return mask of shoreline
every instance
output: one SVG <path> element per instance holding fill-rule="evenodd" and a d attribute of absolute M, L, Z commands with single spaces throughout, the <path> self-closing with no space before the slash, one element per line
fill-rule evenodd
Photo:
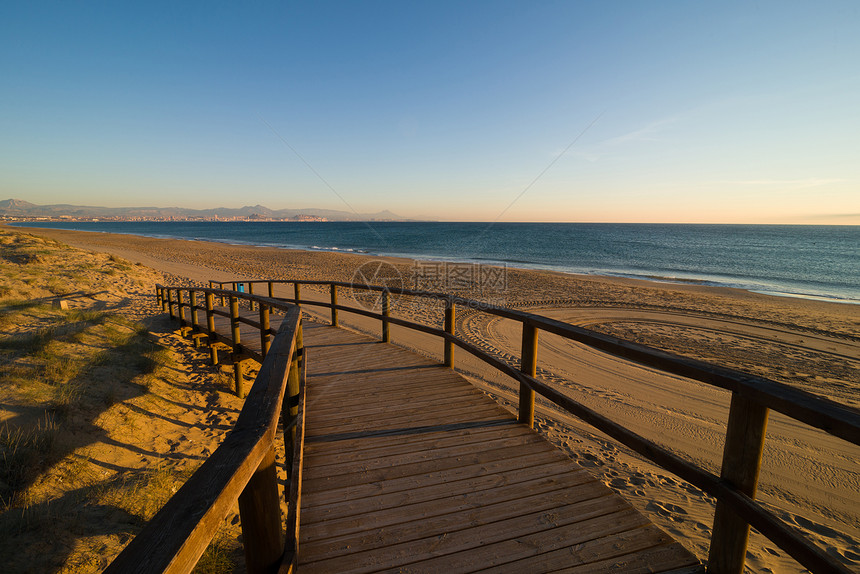
<path fill-rule="evenodd" d="M 84 233 L 141 237 L 170 241 L 190 241 L 220 244 L 238 247 L 269 248 L 277 250 L 364 256 L 384 260 L 391 259 L 401 261 L 485 266 L 524 271 L 555 273 L 581 278 L 629 279 L 664 285 L 697 285 L 705 287 L 732 289 L 768 296 L 792 298 L 848 305 L 860 305 L 860 297 L 856 298 L 832 294 L 810 293 L 787 289 L 786 286 L 757 284 L 753 281 L 746 283 L 739 279 L 719 280 L 702 273 L 703 277 L 691 277 L 658 275 L 644 271 L 640 273 L 633 271 L 596 270 L 564 269 L 557 265 L 525 262 L 511 262 L 489 259 L 394 253 L 389 254 L 367 250 L 347 248 L 286 245 L 226 239 L 184 237 L 166 234 L 147 234 L 113 231 L 69 229 L 57 227 L 41 227 L 2 223 L 9 227 L 19 229 L 32 229 L 48 231 L 70 231 Z"/>

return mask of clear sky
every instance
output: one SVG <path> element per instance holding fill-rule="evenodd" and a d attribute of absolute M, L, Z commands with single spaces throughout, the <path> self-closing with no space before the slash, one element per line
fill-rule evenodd
<path fill-rule="evenodd" d="M 31 2 L 19 0 L 0 5 L 0 199 L 115 206 L 235 207 L 262 204 L 274 209 L 315 207 L 370 212 L 387 209 L 407 217 L 455 220 L 818 223 L 860 223 L 860 1 L 591 1 L 155 2 Z"/>

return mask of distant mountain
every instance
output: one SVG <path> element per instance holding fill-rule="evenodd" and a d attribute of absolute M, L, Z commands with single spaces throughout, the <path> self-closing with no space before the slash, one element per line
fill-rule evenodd
<path fill-rule="evenodd" d="M 38 205 L 19 199 L 8 199 L 0 202 L 0 217 L 74 218 L 79 219 L 100 218 L 123 219 L 223 219 L 237 218 L 260 219 L 289 219 L 303 217 L 318 217 L 336 221 L 403 220 L 406 219 L 387 210 L 375 213 L 364 213 L 358 214 L 340 210 L 306 208 L 273 210 L 261 205 L 228 208 L 194 209 L 174 207 L 130 207 L 116 208 L 92 206 L 80 206 L 64 204 Z"/>
<path fill-rule="evenodd" d="M 14 199 L 7 199 L 9 200 L 0 201 L 0 210 L 11 212 L 23 212 L 39 206 L 22 200 Z"/>

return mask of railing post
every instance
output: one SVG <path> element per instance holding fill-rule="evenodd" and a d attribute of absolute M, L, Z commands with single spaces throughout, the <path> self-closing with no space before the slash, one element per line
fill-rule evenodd
<path fill-rule="evenodd" d="M 251 574 L 275 572 L 280 562 L 284 548 L 283 525 L 280 509 L 275 461 L 275 448 L 271 446 L 238 499 L 247 572 Z"/>
<path fill-rule="evenodd" d="M 212 337 L 215 331 L 214 306 L 214 293 L 206 293 L 205 298 L 205 303 L 207 323 L 207 330 Z"/>
<path fill-rule="evenodd" d="M 189 295 L 190 297 L 190 313 L 191 325 L 195 331 L 198 329 L 197 312 L 197 300 L 195 291 L 190 291 Z"/>
<path fill-rule="evenodd" d="M 728 483 L 739 491 L 754 499 L 758 480 L 768 417 L 768 409 L 742 396 L 736 390 L 732 395 L 721 472 L 721 480 Z M 716 507 L 709 553 L 708 574 L 739 574 L 743 572 L 750 525 L 718 500 Z"/>
<path fill-rule="evenodd" d="M 182 289 L 177 289 L 178 313 L 180 322 L 180 326 L 185 326 L 188 322 L 186 319 L 184 298 Z"/>
<path fill-rule="evenodd" d="M 174 305 L 172 294 L 173 289 L 167 288 L 167 296 L 168 310 L 170 318 L 173 319 L 175 318 Z"/>
<path fill-rule="evenodd" d="M 284 491 L 285 497 L 288 507 L 286 522 L 286 537 L 284 555 L 281 566 L 287 566 L 286 572 L 295 572 L 297 567 L 297 555 L 299 551 L 299 508 L 301 504 L 301 488 L 302 458 L 301 451 L 303 447 L 304 425 L 299 430 L 298 410 L 303 408 L 301 397 L 301 389 L 306 383 L 306 350 L 301 345 L 301 323 L 299 321 L 296 342 L 296 348 L 300 353 L 302 365 L 297 376 L 298 380 L 293 387 L 297 393 L 293 402 L 296 408 L 296 413 L 291 417 L 282 415 L 285 440 L 288 436 L 292 436 L 292 445 L 286 449 L 290 456 L 285 460 L 288 476 Z M 286 396 L 292 396 L 289 391 Z"/>
<path fill-rule="evenodd" d="M 215 334 L 214 309 L 214 293 L 206 293 L 205 300 L 207 323 L 207 338 L 209 343 L 211 359 L 211 362 L 213 366 L 218 364 L 218 352 L 216 344 L 217 340 Z"/>
<path fill-rule="evenodd" d="M 235 388 L 235 392 L 240 398 L 244 398 L 243 370 L 243 364 L 241 357 L 240 325 L 238 320 L 239 316 L 238 303 L 238 298 L 234 296 L 229 296 L 230 305 L 231 329 L 233 348 L 232 352 Z"/>
<path fill-rule="evenodd" d="M 285 455 L 287 475 L 287 480 L 291 480 L 292 463 L 295 450 L 296 431 L 295 418 L 298 414 L 298 403 L 300 388 L 300 378 L 299 363 L 297 359 L 298 351 L 301 351 L 302 360 L 304 360 L 301 321 L 297 329 L 295 346 L 297 353 L 291 361 L 287 384 L 287 390 L 282 407 L 282 419 L 284 428 Z M 289 489 L 285 489 L 286 499 L 289 503 Z"/>
<path fill-rule="evenodd" d="M 260 330 L 261 352 L 263 358 L 265 358 L 271 345 L 271 337 L 269 332 L 270 324 L 270 310 L 268 306 L 261 303 L 259 306 L 259 321 L 261 326 Z"/>
<path fill-rule="evenodd" d="M 253 295 L 253 282 L 249 281 L 247 282 L 248 288 L 248 293 L 249 295 Z M 249 309 L 253 311 L 255 307 L 255 303 L 253 300 L 249 300 Z"/>
<path fill-rule="evenodd" d="M 536 359 L 538 339 L 538 332 L 536 327 L 527 321 L 524 321 L 522 331 L 521 372 L 532 377 L 536 376 Z M 521 381 L 519 395 L 519 422 L 533 428 L 534 418 L 535 391 Z"/>
<path fill-rule="evenodd" d="M 157 302 L 158 306 L 162 307 L 163 311 L 167 309 L 164 309 L 164 305 L 162 287 L 158 286 L 156 286 L 156 290 Z"/>
<path fill-rule="evenodd" d="M 333 282 L 330 287 L 331 309 L 331 323 L 333 327 L 338 327 L 338 313 L 336 308 L 337 302 L 337 286 Z"/>
<path fill-rule="evenodd" d="M 296 306 L 300 306 L 301 293 L 300 284 L 297 282 L 295 282 L 294 285 L 295 301 Z"/>
<path fill-rule="evenodd" d="M 273 285 L 273 281 L 269 280 L 268 283 L 268 297 L 270 298 L 274 298 Z"/>
<path fill-rule="evenodd" d="M 445 299 L 444 326 L 445 332 L 453 335 L 455 328 L 455 307 L 452 298 Z M 447 367 L 453 368 L 454 364 L 454 343 L 446 339 L 444 343 L 443 351 L 444 357 L 444 365 Z"/>
<path fill-rule="evenodd" d="M 196 292 L 190 289 L 189 294 L 189 310 L 191 325 L 191 335 L 193 339 L 193 343 L 195 348 L 199 346 L 199 338 L 195 334 L 199 329 L 199 325 L 197 319 L 197 303 Z"/>
<path fill-rule="evenodd" d="M 386 288 L 382 292 L 382 314 L 384 318 L 382 320 L 382 342 L 386 343 L 390 342 L 390 324 L 387 318 L 390 317 L 390 293 Z"/>
<path fill-rule="evenodd" d="M 300 320 L 296 335 L 295 344 L 296 349 L 302 350 L 299 356 L 299 367 L 300 369 L 304 368 L 305 360 L 304 350 L 303 343 L 303 332 Z"/>

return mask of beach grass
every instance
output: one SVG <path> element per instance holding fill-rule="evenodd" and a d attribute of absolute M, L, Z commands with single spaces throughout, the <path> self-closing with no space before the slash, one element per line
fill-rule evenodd
<path fill-rule="evenodd" d="M 166 353 L 152 342 L 145 327 L 122 316 L 87 308 L 61 309 L 42 304 L 31 304 L 17 299 L 1 303 L 2 326 L 13 331 L 0 333 L 0 360 L 3 366 L 0 383 L 5 393 L 11 393 L 19 411 L 28 415 L 11 417 L 0 428 L 0 502 L 4 507 L 15 506 L 16 497 L 46 466 L 55 462 L 62 452 L 56 448 L 56 437 L 64 432 L 64 422 L 71 414 L 97 410 L 116 401 L 116 390 L 110 381 L 130 381 L 153 372 L 161 363 L 167 362 Z"/>
<path fill-rule="evenodd" d="M 6 564 L 7 572 L 26 572 L 34 568 L 62 572 L 99 572 L 179 488 L 201 462 L 153 452 L 152 461 L 96 462 L 105 458 L 100 445 L 117 451 L 116 439 L 108 438 L 106 428 L 123 428 L 129 435 L 153 424 L 148 406 L 166 399 L 163 385 L 156 396 L 150 393 L 168 374 L 186 369 L 152 331 L 153 301 L 132 300 L 127 286 L 131 285 L 143 294 L 151 290 L 154 273 L 119 257 L 86 252 L 24 233 L 0 228 L 0 416 L 0 554 L 20 556 Z M 236 562 L 236 533 L 225 533 L 212 542 L 201 562 L 199 573 L 233 572 Z M 145 313 L 129 314 L 129 307 L 150 306 Z M 129 446 L 145 453 L 154 446 Z M 138 398 L 144 407 L 129 404 Z"/>

